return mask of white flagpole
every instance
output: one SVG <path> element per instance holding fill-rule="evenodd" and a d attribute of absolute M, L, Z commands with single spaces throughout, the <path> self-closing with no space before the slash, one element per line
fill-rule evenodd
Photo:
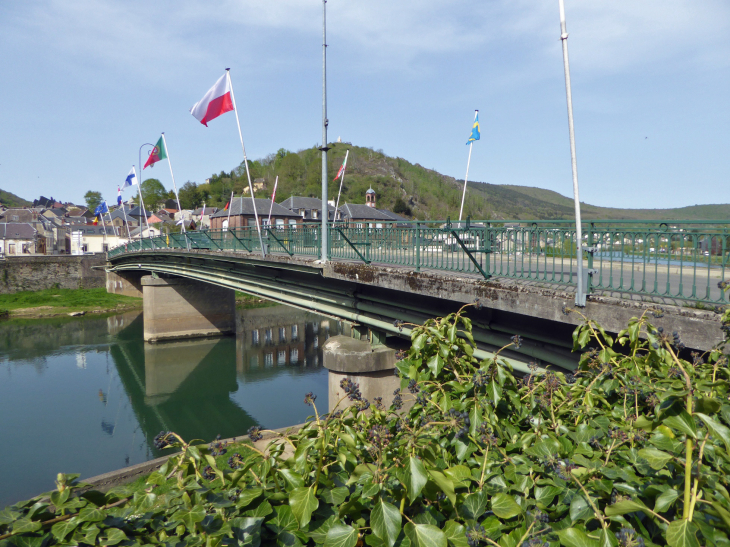
<path fill-rule="evenodd" d="M 470 144 L 468 159 L 466 172 L 464 185 L 462 197 L 460 210 L 459 217 L 459 223 L 462 219 L 463 209 L 467 184 L 468 175 L 473 144 L 473 140 Z M 478 115 L 478 110 L 475 110 L 475 121 Z"/>
<path fill-rule="evenodd" d="M 254 212 L 256 225 L 260 242 L 262 257 L 266 257 L 259 220 L 254 196 L 254 192 L 251 180 L 244 143 L 242 136 L 234 92 L 230 75 L 230 69 L 226 68 L 226 73 L 229 85 L 231 89 L 231 95 L 234 111 L 236 115 L 237 125 L 244 159 L 244 163 L 248 180 L 249 190 L 251 194 L 252 203 Z"/>
<path fill-rule="evenodd" d="M 231 195 L 231 197 L 229 201 L 228 213 L 227 222 L 227 230 L 230 229 L 230 217 L 231 211 L 233 204 L 233 198 L 234 194 L 232 190 Z"/>
<path fill-rule="evenodd" d="M 267 224 L 270 225 L 270 221 L 273 208 L 274 198 L 275 200 L 276 191 L 278 184 L 278 174 L 275 181 L 275 186 L 273 191 L 271 203 L 270 210 L 268 217 L 268 221 Z"/>
<path fill-rule="evenodd" d="M 128 221 L 126 215 L 126 202 L 125 204 L 123 200 L 122 202 L 122 207 L 124 219 L 128 234 L 128 239 L 131 240 L 131 238 Z"/>
<path fill-rule="evenodd" d="M 333 223 L 336 223 L 336 217 L 339 206 L 339 202 L 345 174 L 346 169 L 346 165 L 349 154 L 349 148 L 346 152 L 346 157 L 344 161 L 344 167 L 342 173 L 341 180 L 338 192 L 338 196 L 334 213 Z"/>
<path fill-rule="evenodd" d="M 112 220 L 110 212 L 107 206 L 107 214 L 109 217 L 111 226 L 113 231 L 113 235 L 117 236 L 118 235 L 116 229 L 116 228 L 113 224 L 113 220 Z"/>
<path fill-rule="evenodd" d="M 180 203 L 178 191 L 176 185 L 169 155 L 169 149 L 166 143 L 165 133 L 162 131 L 162 136 L 168 161 L 168 164 L 171 172 L 171 176 L 178 206 L 178 210 L 180 213 L 182 222 L 181 226 L 183 234 L 186 232 L 184 222 L 184 218 L 182 210 Z"/>
<path fill-rule="evenodd" d="M 564 0 L 559 0 L 559 5 L 561 32 L 560 38 L 562 43 L 566 90 L 569 130 L 574 200 L 576 232 L 577 248 L 577 267 L 576 296 L 575 300 L 576 306 L 582 307 L 586 306 L 586 296 L 583 276 L 582 231 L 578 179 L 572 104 L 572 97 L 567 40 L 568 36 L 565 17 Z"/>
<path fill-rule="evenodd" d="M 142 207 L 142 212 L 148 231 L 148 236 L 152 237 L 151 234 L 145 208 L 141 191 L 142 177 L 143 168 L 141 168 L 140 176 L 140 180 L 138 180 L 138 195 L 140 199 L 141 209 Z M 140 220 L 140 232 L 139 237 L 142 238 L 142 224 Z M 135 179 L 136 177 L 136 170 L 135 172 Z"/>

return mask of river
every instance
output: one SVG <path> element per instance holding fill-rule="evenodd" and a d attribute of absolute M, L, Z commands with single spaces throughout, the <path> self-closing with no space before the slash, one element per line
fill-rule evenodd
<path fill-rule="evenodd" d="M 336 321 L 281 305 L 263 308 L 237 310 L 237 336 L 151 344 L 142 342 L 142 312 L 108 316 L 35 320 L 9 320 L 0 322 L 0 438 L 4 446 L 0 460 L 0 508 L 52 489 L 57 472 L 80 473 L 83 478 L 146 461 L 164 454 L 153 447 L 153 437 L 162 430 L 174 431 L 186 439 L 213 440 L 218 434 L 225 438 L 245 435 L 252 424 L 274 429 L 304 422 L 313 410 L 302 402 L 309 390 L 318 395 L 317 407 L 327 409 L 327 371 L 322 366 L 321 348 L 326 339 L 341 328 Z"/>

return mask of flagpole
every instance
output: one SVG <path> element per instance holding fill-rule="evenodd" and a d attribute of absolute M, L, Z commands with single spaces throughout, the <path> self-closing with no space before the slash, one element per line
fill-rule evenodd
<path fill-rule="evenodd" d="M 334 213 L 333 224 L 336 220 L 336 217 L 339 206 L 339 202 L 345 174 L 346 169 L 346 165 L 349 154 L 349 148 L 346 152 L 346 156 L 344 162 L 342 175 L 337 198 L 336 207 Z"/>
<path fill-rule="evenodd" d="M 271 203 L 270 210 L 268 217 L 268 222 L 267 220 L 268 225 L 270 225 L 270 221 L 273 208 L 274 198 L 275 200 L 276 191 L 278 184 L 278 174 L 275 181 L 275 186 L 273 191 Z"/>
<path fill-rule="evenodd" d="M 122 206 L 125 224 L 127 229 L 128 235 L 128 239 L 131 240 L 131 235 L 130 233 L 128 221 L 126 215 L 126 204 L 122 201 Z"/>
<path fill-rule="evenodd" d="M 166 142 L 165 134 L 166 133 L 162 132 L 162 137 L 168 161 L 168 164 L 171 172 L 171 176 L 175 193 L 178 206 L 178 210 L 180 213 L 182 222 L 181 226 L 183 234 L 186 232 L 184 224 L 184 218 L 182 210 L 180 203 L 178 191 L 176 185 L 169 155 L 169 148 Z"/>
<path fill-rule="evenodd" d="M 140 167 L 140 178 L 138 182 L 138 193 L 143 214 L 148 231 L 148 235 L 151 236 L 149 225 L 147 218 L 146 211 L 141 191 L 141 185 L 143 181 L 143 168 L 141 164 L 141 149 L 145 146 L 149 145 L 150 146 L 156 146 L 150 143 L 146 143 L 141 145 L 139 149 L 139 162 L 138 166 Z M 140 221 L 140 240 L 142 237 L 142 224 Z M 135 177 L 136 179 L 136 172 Z"/>
<path fill-rule="evenodd" d="M 321 149 L 322 155 L 322 193 L 321 246 L 321 263 L 327 262 L 328 258 L 328 194 L 327 153 L 328 149 L 327 136 L 328 121 L 327 114 L 326 59 L 326 4 L 327 0 L 323 0 L 323 38 L 322 95 L 323 104 L 322 117 L 322 145 Z"/>
<path fill-rule="evenodd" d="M 227 222 L 227 229 L 230 229 L 230 216 L 233 203 L 233 198 L 234 194 L 232 190 L 231 195 L 231 197 L 229 201 L 228 213 Z"/>
<path fill-rule="evenodd" d="M 471 140 L 470 145 L 467 165 L 464 185 L 462 197 L 460 210 L 459 217 L 459 223 L 462 219 L 463 209 L 464 205 L 467 182 L 471 156 L 473 144 Z M 478 110 L 475 110 L 475 122 L 478 115 Z"/>
<path fill-rule="evenodd" d="M 259 221 L 250 174 L 244 143 L 242 135 L 236 102 L 230 74 L 230 69 L 226 67 L 226 73 L 229 85 L 231 89 L 231 95 L 233 106 L 236 116 L 238 130 L 244 159 L 244 163 L 248 180 L 249 190 L 251 194 L 252 203 L 254 212 L 256 225 L 260 242 L 262 257 L 266 257 Z M 241 209 L 241 213 L 243 216 L 243 212 Z M 230 209 L 229 211 L 229 218 L 230 216 Z"/>
<path fill-rule="evenodd" d="M 568 116 L 573 186 L 577 245 L 576 247 L 577 269 L 576 292 L 575 302 L 577 306 L 582 307 L 586 306 L 586 296 L 583 276 L 582 231 L 576 153 L 575 142 L 570 74 L 566 24 L 564 4 L 564 0 L 559 0 L 559 5 L 561 32 L 560 38 L 562 43 Z"/>

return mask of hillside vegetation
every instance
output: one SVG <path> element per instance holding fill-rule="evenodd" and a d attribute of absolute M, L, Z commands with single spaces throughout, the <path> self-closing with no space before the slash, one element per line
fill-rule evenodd
<path fill-rule="evenodd" d="M 402 158 L 386 156 L 383 151 L 344 143 L 333 144 L 329 154 L 329 199 L 336 199 L 340 181 L 332 182 L 348 150 L 349 158 L 340 203 L 364 203 L 365 191 L 371 187 L 377 192 L 378 207 L 391 209 L 419 220 L 454 218 L 458 217 L 463 181 L 410 162 Z M 573 199 L 553 191 L 538 188 L 470 182 L 465 203 L 465 215 L 475 219 L 569 219 L 573 217 Z M 280 202 L 290 196 L 320 197 L 321 155 L 316 146 L 295 152 L 282 149 L 264 158 L 249 162 L 252 178 L 259 183 L 256 197 L 270 197 L 278 174 L 279 180 L 276 201 Z M 599 207 L 583 203 L 582 212 L 585 219 L 624 219 L 647 220 L 669 219 L 686 220 L 730 220 L 730 204 L 716 205 L 701 205 L 672 209 L 623 209 Z M 248 188 L 243 163 L 230 173 L 224 172 L 212 176 L 209 183 L 194 187 L 190 182 L 185 193 L 183 207 L 198 206 L 205 200 L 208 205 L 223 207 L 230 197 L 231 191 L 239 197 Z"/>
<path fill-rule="evenodd" d="M 26 207 L 32 205 L 32 203 L 28 201 L 23 199 L 16 195 L 10 192 L 0 189 L 0 203 L 7 207 Z"/>

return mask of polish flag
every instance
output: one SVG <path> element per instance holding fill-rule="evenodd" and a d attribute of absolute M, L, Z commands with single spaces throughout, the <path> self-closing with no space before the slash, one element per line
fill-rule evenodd
<path fill-rule="evenodd" d="M 228 72 L 226 72 L 204 96 L 203 98 L 192 107 L 190 111 L 192 115 L 207 127 L 208 122 L 227 112 L 234 110 L 230 82 L 228 78 Z"/>

